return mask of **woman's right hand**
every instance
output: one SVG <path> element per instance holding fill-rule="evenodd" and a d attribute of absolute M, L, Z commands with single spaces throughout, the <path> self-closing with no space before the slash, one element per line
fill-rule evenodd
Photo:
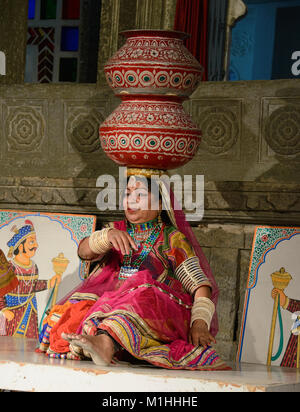
<path fill-rule="evenodd" d="M 2 313 L 3 313 L 7 321 L 9 321 L 13 320 L 14 316 L 14 314 L 11 310 L 7 309 L 2 309 Z"/>
<path fill-rule="evenodd" d="M 108 231 L 108 239 L 116 250 L 121 251 L 122 255 L 128 254 L 130 253 L 130 249 L 138 250 L 137 246 L 134 241 L 131 237 L 127 232 L 116 229 L 112 229 Z"/>

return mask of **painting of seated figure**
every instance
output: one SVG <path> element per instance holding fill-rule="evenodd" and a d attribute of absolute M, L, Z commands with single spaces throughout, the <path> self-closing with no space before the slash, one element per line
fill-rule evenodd
<path fill-rule="evenodd" d="M 85 278 L 89 268 L 89 264 L 80 260 L 77 254 L 78 245 L 82 239 L 90 235 L 95 229 L 96 217 L 88 215 L 60 214 L 5 210 L 0 210 L 0 335 L 31 338 L 37 339 L 43 327 L 43 320 L 47 311 L 64 296 L 74 288 Z"/>
<path fill-rule="evenodd" d="M 271 366 L 277 366 L 299 368 L 300 340 L 300 253 L 300 227 L 257 227 L 254 238 L 244 305 L 237 358 L 239 362 L 259 363 Z"/>

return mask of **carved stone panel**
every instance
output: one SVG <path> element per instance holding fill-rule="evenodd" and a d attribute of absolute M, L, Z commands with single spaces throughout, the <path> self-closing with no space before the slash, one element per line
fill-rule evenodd
<path fill-rule="evenodd" d="M 92 154 L 99 151 L 101 147 L 99 137 L 99 127 L 106 117 L 103 101 L 94 102 L 92 106 L 86 105 L 84 101 L 64 101 L 64 126 L 66 140 L 67 142 L 66 147 L 67 153 L 75 153 L 75 152 L 83 154 Z"/>
<path fill-rule="evenodd" d="M 264 98 L 262 101 L 262 117 L 261 140 L 260 161 L 266 161 L 277 156 L 284 158 L 300 161 L 300 100 L 296 98 L 286 98 L 282 99 L 274 98 Z"/>
<path fill-rule="evenodd" d="M 7 100 L 4 105 L 2 126 L 3 124 L 3 130 L 2 132 L 5 140 L 4 151 L 8 154 L 12 153 L 23 155 L 30 153 L 42 153 L 43 150 L 47 150 L 46 146 L 47 134 L 47 122 L 48 106 L 46 101 L 40 100 L 31 100 Z"/>
<path fill-rule="evenodd" d="M 211 159 L 216 158 L 224 158 L 240 160 L 241 127 L 242 100 L 238 99 L 230 100 L 211 100 L 193 99 L 191 102 L 191 111 L 194 122 L 195 121 L 202 132 L 202 142 L 198 154 L 199 158 Z"/>

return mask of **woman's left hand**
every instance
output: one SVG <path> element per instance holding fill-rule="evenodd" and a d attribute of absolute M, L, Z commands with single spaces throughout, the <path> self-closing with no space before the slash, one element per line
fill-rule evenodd
<path fill-rule="evenodd" d="M 200 319 L 194 321 L 191 328 L 190 329 L 188 339 L 189 339 L 189 343 L 193 344 L 195 346 L 201 346 L 205 347 L 210 346 L 212 342 L 216 343 L 215 339 L 210 333 L 206 322 Z"/>

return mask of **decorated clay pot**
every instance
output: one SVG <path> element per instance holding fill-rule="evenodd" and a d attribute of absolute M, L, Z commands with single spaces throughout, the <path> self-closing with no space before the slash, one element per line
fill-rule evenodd
<path fill-rule="evenodd" d="M 100 125 L 100 138 L 102 147 L 107 156 L 118 164 L 133 167 L 144 167 L 167 170 L 180 167 L 192 159 L 196 153 L 200 140 L 201 133 L 188 114 L 184 111 L 181 99 L 164 96 L 159 97 L 125 96 L 120 106 Z"/>
<path fill-rule="evenodd" d="M 143 95 L 169 95 L 180 96 L 186 99 L 196 89 L 202 77 L 203 69 L 199 63 L 183 44 L 183 40 L 187 35 L 181 32 L 161 30 L 130 30 L 121 33 L 127 38 L 126 42 L 107 63 L 104 68 L 108 84 L 114 91 L 116 95 L 128 94 Z"/>

